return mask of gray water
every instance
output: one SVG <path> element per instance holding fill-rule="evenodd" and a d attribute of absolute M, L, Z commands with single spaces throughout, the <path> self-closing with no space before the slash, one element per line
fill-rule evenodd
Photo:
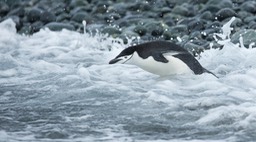
<path fill-rule="evenodd" d="M 33 36 L 27 37 L 16 34 L 13 22 L 7 21 L 0 24 L 0 107 L 0 141 L 16 142 L 23 141 L 59 141 L 76 142 L 83 141 L 162 141 L 252 141 L 256 141 L 256 71 L 255 67 L 256 49 L 241 49 L 228 43 L 223 50 L 212 49 L 203 53 L 199 61 L 205 67 L 218 75 L 219 79 L 209 74 L 197 75 L 178 75 L 162 78 L 144 71 L 135 66 L 129 65 L 107 65 L 108 61 L 119 53 L 126 45 L 117 43 L 103 35 L 90 36 L 68 31 L 54 32 L 43 30 Z"/>

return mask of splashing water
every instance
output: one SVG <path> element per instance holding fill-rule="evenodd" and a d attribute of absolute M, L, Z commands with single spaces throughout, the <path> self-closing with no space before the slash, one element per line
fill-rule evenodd
<path fill-rule="evenodd" d="M 86 21 L 84 19 L 82 22 L 84 30 L 84 33 L 86 33 Z"/>
<path fill-rule="evenodd" d="M 199 61 L 205 67 L 218 75 L 219 79 L 207 74 L 199 75 L 179 75 L 161 79 L 134 66 L 128 65 L 107 65 L 108 61 L 119 53 L 126 45 L 118 39 L 114 39 L 98 34 L 92 36 L 86 32 L 82 35 L 78 33 L 66 30 L 55 32 L 45 29 L 29 37 L 16 34 L 15 26 L 11 19 L 0 23 L 0 130 L 0 140 L 14 142 L 23 141 L 71 141 L 162 141 L 252 141 L 256 139 L 255 133 L 256 125 L 256 52 L 255 48 L 247 49 L 238 47 L 230 42 L 231 22 L 223 26 L 222 38 L 216 42 L 223 44 L 223 50 L 212 49 L 203 52 Z"/>
<path fill-rule="evenodd" d="M 223 33 L 215 33 L 213 37 L 214 37 L 215 41 L 217 41 L 218 44 L 223 45 L 223 47 L 227 47 L 227 48 L 231 46 L 233 46 L 231 47 L 237 46 L 231 42 L 230 36 L 231 32 L 234 29 L 231 26 L 232 22 L 235 21 L 235 17 L 233 17 L 225 24 L 224 24 L 222 28 L 221 28 Z M 220 40 L 215 36 L 219 36 L 218 37 L 222 39 Z"/>

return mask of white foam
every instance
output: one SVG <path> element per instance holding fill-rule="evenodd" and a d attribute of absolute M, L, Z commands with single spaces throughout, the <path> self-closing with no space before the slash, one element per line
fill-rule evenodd
<path fill-rule="evenodd" d="M 58 73 L 62 72 L 62 68 L 60 66 L 53 63 L 48 62 L 43 60 L 37 60 L 39 61 L 31 62 L 32 65 L 33 63 L 32 67 L 36 70 L 38 70 L 42 72 L 60 72 Z"/>
<path fill-rule="evenodd" d="M 78 74 L 85 79 L 89 81 L 90 81 L 90 74 L 88 70 L 86 68 L 82 67 L 78 69 Z"/>
<path fill-rule="evenodd" d="M 6 78 L 7 77 L 12 77 L 16 75 L 17 75 L 17 71 L 14 69 L 7 69 L 9 70 L 0 71 L 0 77 Z"/>
<path fill-rule="evenodd" d="M 57 95 L 53 94 L 46 97 L 41 97 L 33 101 L 42 101 L 41 98 L 48 98 L 61 104 L 66 105 L 82 104 L 89 100 L 93 101 L 95 106 L 104 108 L 106 104 L 116 106 L 112 119 L 119 118 L 116 115 L 122 114 L 124 118 L 127 117 L 133 118 L 137 116 L 150 115 L 144 112 L 150 112 L 155 115 L 162 114 L 177 116 L 190 112 L 196 115 L 197 120 L 189 120 L 185 119 L 183 125 L 192 125 L 193 127 L 210 127 L 213 129 L 218 125 L 224 128 L 231 127 L 235 129 L 241 127 L 246 130 L 252 129 L 256 129 L 255 124 L 256 116 L 255 112 L 256 108 L 256 48 L 245 49 L 230 42 L 231 21 L 223 27 L 223 33 L 216 35 L 224 38 L 216 41 L 223 46 L 223 50 L 211 49 L 203 52 L 199 61 L 204 67 L 213 72 L 221 78 L 218 79 L 209 74 L 197 75 L 178 75 L 161 78 L 132 65 L 109 65 L 108 61 L 114 57 L 123 49 L 128 46 L 122 43 L 118 43 L 121 39 L 114 39 L 99 34 L 92 36 L 87 33 L 81 34 L 74 32 L 65 30 L 58 32 L 53 32 L 46 29 L 39 32 L 31 36 L 23 36 L 16 34 L 15 27 L 10 20 L 0 23 L 0 32 L 0 59 L 5 59 L 0 61 L 1 65 L 11 64 L 0 69 L 0 85 L 24 85 L 30 90 L 53 92 L 60 92 L 66 95 Z M 128 132 L 123 130 L 121 126 L 115 127 L 108 126 L 110 128 L 99 130 L 107 137 L 99 137 L 95 136 L 74 138 L 73 140 L 68 139 L 65 141 L 133 141 Z M 14 133 L 2 131 L 0 133 L 2 140 L 22 141 L 36 141 L 33 133 L 24 134 L 27 138 L 20 137 Z M 90 119 L 90 114 L 85 114 L 78 118 L 72 118 L 68 121 Z M 8 93 L 8 89 L 4 95 L 0 96 L 0 99 L 12 99 L 13 93 Z M 226 139 L 235 141 L 238 137 L 227 135 Z M 189 140 L 175 139 L 172 141 L 201 141 L 196 139 Z M 87 98 L 94 93 L 95 98 Z M 165 119 L 161 123 L 173 121 Z M 101 116 L 95 109 L 95 115 Z M 32 127 L 31 129 L 41 129 Z M 239 136 L 238 132 L 233 132 Z M 128 106 L 132 108 L 125 108 Z"/>

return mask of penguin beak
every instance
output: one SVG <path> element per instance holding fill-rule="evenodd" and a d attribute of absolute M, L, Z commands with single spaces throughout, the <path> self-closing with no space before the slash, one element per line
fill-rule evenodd
<path fill-rule="evenodd" d="M 109 64 L 116 64 L 117 63 L 124 64 L 129 60 L 131 59 L 132 55 L 129 55 L 125 56 L 117 57 L 109 61 Z"/>
<path fill-rule="evenodd" d="M 110 62 L 109 60 L 109 64 L 114 64 L 122 60 L 123 59 L 116 58 L 114 60 L 113 58 Z"/>

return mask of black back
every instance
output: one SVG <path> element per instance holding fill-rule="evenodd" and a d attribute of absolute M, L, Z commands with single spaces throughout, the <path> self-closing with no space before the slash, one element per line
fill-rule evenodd
<path fill-rule="evenodd" d="M 151 41 L 153 42 L 149 42 L 141 44 L 134 46 L 129 47 L 123 50 L 116 58 L 126 55 L 130 55 L 132 54 L 136 51 L 141 58 L 145 59 L 151 56 L 157 61 L 165 63 L 168 63 L 168 60 L 162 55 L 165 53 L 178 53 L 174 55 L 173 56 L 181 60 L 196 74 L 201 74 L 207 71 L 201 66 L 201 64 L 194 58 L 195 57 L 188 52 L 188 51 L 181 47 L 173 43 L 165 41 Z"/>
<path fill-rule="evenodd" d="M 188 51 L 181 47 L 173 43 L 164 41 L 152 41 L 154 42 L 149 42 L 135 46 L 134 45 L 135 49 L 141 58 L 142 57 L 144 59 L 148 58 L 149 56 L 153 56 L 154 59 L 161 62 L 165 62 L 166 59 L 162 59 L 165 57 L 161 56 L 165 53 L 174 52 L 179 52 L 185 54 L 189 54 Z"/>

